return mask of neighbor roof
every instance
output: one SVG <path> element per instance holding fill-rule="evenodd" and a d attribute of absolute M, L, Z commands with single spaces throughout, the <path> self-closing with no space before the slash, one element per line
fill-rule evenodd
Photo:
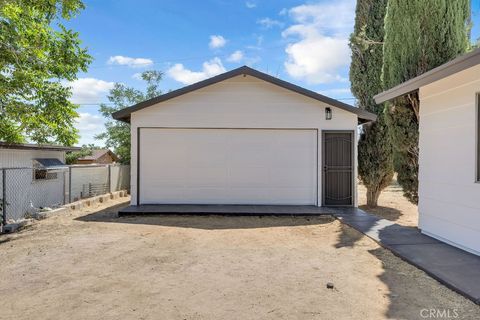
<path fill-rule="evenodd" d="M 130 122 L 130 114 L 153 105 L 182 95 L 205 87 L 240 75 L 249 75 L 303 95 L 355 114 L 359 117 L 359 122 L 367 122 L 376 120 L 376 115 L 359 108 L 349 105 L 293 84 L 264 73 L 246 66 L 241 67 L 210 78 L 156 97 L 118 111 L 112 114 L 114 119 L 126 122 Z"/>
<path fill-rule="evenodd" d="M 381 103 L 407 94 L 416 91 L 421 87 L 429 84 L 474 66 L 480 64 L 480 49 L 477 49 L 469 53 L 461 56 L 452 60 L 421 75 L 411 79 L 403 83 L 381 93 L 377 94 L 374 98 L 377 103 Z"/>
<path fill-rule="evenodd" d="M 37 144 L 20 144 L 16 143 L 0 142 L 0 149 L 25 149 L 38 150 L 59 151 L 74 151 L 81 150 L 81 148 L 79 147 L 70 147 L 58 145 L 49 145 L 43 144 L 45 145 Z"/>
<path fill-rule="evenodd" d="M 92 154 L 80 158 L 77 160 L 96 160 L 108 153 L 112 158 L 114 161 L 118 161 L 119 160 L 116 154 L 114 154 L 111 150 L 107 149 L 95 149 L 97 150 L 92 150 Z"/>

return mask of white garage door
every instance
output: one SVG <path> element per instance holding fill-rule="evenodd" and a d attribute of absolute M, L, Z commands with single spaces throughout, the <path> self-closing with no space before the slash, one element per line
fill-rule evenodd
<path fill-rule="evenodd" d="M 317 130 L 247 129 L 176 129 L 142 128 L 140 132 L 139 161 L 140 168 L 139 181 L 140 204 L 308 204 L 317 204 Z"/>

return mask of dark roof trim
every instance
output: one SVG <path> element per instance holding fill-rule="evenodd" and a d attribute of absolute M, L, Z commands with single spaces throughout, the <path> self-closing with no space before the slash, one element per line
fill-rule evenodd
<path fill-rule="evenodd" d="M 71 147 L 56 145 L 49 145 L 27 144 L 20 144 L 14 143 L 0 142 L 0 149 L 23 149 L 38 150 L 59 151 L 77 151 L 82 149 L 79 147 Z"/>
<path fill-rule="evenodd" d="M 179 96 L 205 87 L 228 79 L 240 75 L 249 75 L 284 88 L 306 96 L 352 113 L 357 115 L 361 123 L 372 121 L 376 120 L 376 115 L 355 107 L 317 93 L 269 75 L 246 66 L 241 67 L 213 77 L 173 91 L 139 103 L 135 105 L 118 111 L 111 115 L 114 119 L 126 122 L 130 122 L 130 115 L 134 112 Z"/>
<path fill-rule="evenodd" d="M 381 103 L 415 91 L 421 87 L 429 84 L 474 66 L 480 64 L 480 49 L 477 49 L 469 53 L 456 58 L 423 74 L 385 91 L 374 96 L 376 103 Z"/>

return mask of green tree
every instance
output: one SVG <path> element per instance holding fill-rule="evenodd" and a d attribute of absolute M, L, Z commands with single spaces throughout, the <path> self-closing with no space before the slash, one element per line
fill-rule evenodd
<path fill-rule="evenodd" d="M 71 90 L 64 82 L 74 81 L 79 70 L 86 71 L 91 58 L 81 46 L 78 33 L 66 28 L 62 22 L 71 19 L 85 7 L 81 0 L 0 0 L 0 140 L 10 142 L 24 142 L 28 140 L 40 143 L 58 143 L 72 146 L 78 139 L 77 131 L 74 127 L 77 107 L 69 101 Z"/>
<path fill-rule="evenodd" d="M 383 80 L 385 89 L 390 88 L 432 69 L 448 61 L 465 52 L 469 49 L 470 14 L 470 0 L 389 0 L 385 20 L 384 54 L 383 61 Z M 394 147 L 394 166 L 398 176 L 398 181 L 403 188 L 405 196 L 413 203 L 418 203 L 418 143 L 419 103 L 418 93 L 411 93 L 403 97 L 395 99 L 386 105 L 387 122 Z"/>
<path fill-rule="evenodd" d="M 159 86 L 163 73 L 159 71 L 153 70 L 151 71 L 146 71 L 141 74 L 141 78 L 147 82 L 147 87 L 145 92 L 132 88 L 120 83 L 115 83 L 114 87 L 109 92 L 108 99 L 112 104 L 100 104 L 100 111 L 104 117 L 108 119 L 105 125 L 106 131 L 96 136 L 95 139 L 105 139 L 106 146 L 113 149 L 115 153 L 119 156 L 120 162 L 126 164 L 130 163 L 130 125 L 124 122 L 113 120 L 111 116 L 112 113 L 151 98 L 153 98 L 161 94 Z"/>
<path fill-rule="evenodd" d="M 358 145 L 358 169 L 359 177 L 367 189 L 367 206 L 376 207 L 382 190 L 390 184 L 394 173 L 393 166 L 393 152 L 383 111 L 383 105 L 377 105 L 372 97 L 383 89 L 381 79 L 383 55 L 384 19 L 386 11 L 387 0 L 357 0 L 354 31 L 350 39 L 350 46 L 352 53 L 352 59 L 350 69 L 350 75 L 351 89 L 358 102 L 358 107 L 377 114 L 378 118 L 376 122 L 370 123 L 363 126 Z"/>

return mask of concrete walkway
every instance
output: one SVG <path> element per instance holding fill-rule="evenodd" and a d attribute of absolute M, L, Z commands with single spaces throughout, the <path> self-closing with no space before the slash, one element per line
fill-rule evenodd
<path fill-rule="evenodd" d="M 458 292 L 480 305 L 480 257 L 432 238 L 421 233 L 418 228 L 402 226 L 388 220 L 383 219 L 359 209 L 342 209 L 334 209 L 333 215 L 344 223 L 368 236 L 404 260 L 414 265 L 448 287 Z"/>

